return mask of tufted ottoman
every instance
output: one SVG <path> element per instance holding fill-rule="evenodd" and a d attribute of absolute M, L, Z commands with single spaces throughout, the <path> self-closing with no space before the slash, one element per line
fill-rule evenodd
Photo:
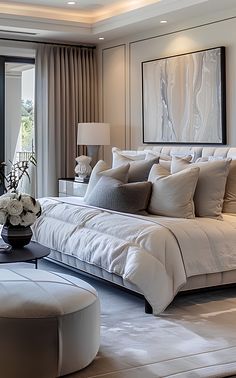
<path fill-rule="evenodd" d="M 5 378 L 55 378 L 81 369 L 88 365 L 95 357 L 99 348 L 100 316 L 99 301 L 95 289 L 84 281 L 72 276 L 32 269 L 0 269 L 0 377 Z"/>

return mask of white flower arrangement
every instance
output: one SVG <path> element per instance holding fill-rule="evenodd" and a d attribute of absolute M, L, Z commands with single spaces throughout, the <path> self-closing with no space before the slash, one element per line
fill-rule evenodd
<path fill-rule="evenodd" d="M 41 207 L 39 202 L 32 197 L 26 194 L 19 194 L 16 192 L 12 193 L 8 192 L 0 197 L 0 224 L 3 224 L 15 226 L 28 226 L 32 225 L 41 214 Z"/>

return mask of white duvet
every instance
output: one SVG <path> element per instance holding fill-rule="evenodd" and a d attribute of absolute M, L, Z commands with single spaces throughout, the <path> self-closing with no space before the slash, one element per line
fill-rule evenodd
<path fill-rule="evenodd" d="M 40 243 L 52 249 L 74 256 L 80 260 L 88 263 L 120 276 L 125 280 L 135 285 L 153 307 L 154 314 L 158 314 L 164 310 L 172 300 L 181 287 L 186 283 L 186 278 L 195 275 L 213 273 L 236 269 L 236 217 L 229 215 L 224 215 L 224 221 L 205 218 L 185 219 L 160 217 L 156 216 L 139 216 L 115 212 L 91 207 L 81 204 L 78 198 L 44 198 L 40 200 L 43 210 L 43 215 L 33 224 L 34 239 Z"/>

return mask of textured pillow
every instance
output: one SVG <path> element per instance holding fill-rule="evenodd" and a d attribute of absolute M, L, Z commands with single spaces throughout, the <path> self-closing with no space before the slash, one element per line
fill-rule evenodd
<path fill-rule="evenodd" d="M 98 182 L 92 191 L 86 199 L 85 203 L 89 205 L 122 212 L 133 213 L 138 213 L 144 211 L 147 207 L 149 201 L 151 190 L 152 184 L 149 182 L 140 182 L 124 184 L 121 181 L 111 177 L 103 176 Z"/>
<path fill-rule="evenodd" d="M 198 181 L 194 197 L 195 208 L 195 212 L 196 216 L 203 217 L 208 217 L 222 219 L 221 215 L 225 190 L 226 180 L 228 175 L 231 159 L 213 161 L 194 163 L 190 163 L 184 159 L 173 157 L 171 167 L 171 173 L 176 173 L 187 167 L 191 164 L 191 167 L 200 167 L 200 172 Z"/>
<path fill-rule="evenodd" d="M 86 200 L 93 189 L 101 178 L 102 175 L 113 177 L 125 183 L 129 180 L 128 179 L 129 164 L 126 164 L 116 168 L 110 169 L 108 169 L 108 165 L 102 160 L 99 160 L 93 169 L 90 178 L 84 199 L 85 200 Z"/>
<path fill-rule="evenodd" d="M 148 209 L 151 214 L 161 215 L 163 216 L 181 218 L 195 218 L 193 197 L 199 174 L 200 169 L 196 167 L 186 169 L 178 173 L 170 175 L 162 166 L 154 164 L 149 175 L 149 180 L 153 183 L 152 188 L 152 192 Z"/>

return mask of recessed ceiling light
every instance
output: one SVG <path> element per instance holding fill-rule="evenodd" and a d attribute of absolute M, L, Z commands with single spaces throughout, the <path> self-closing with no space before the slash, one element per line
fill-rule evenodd
<path fill-rule="evenodd" d="M 168 22 L 165 20 L 162 20 L 159 22 L 163 24 L 166 23 Z"/>
<path fill-rule="evenodd" d="M 67 4 L 70 5 L 75 5 L 75 1 L 68 1 Z"/>
<path fill-rule="evenodd" d="M 99 40 L 104 40 L 104 37 L 99 37 Z"/>

